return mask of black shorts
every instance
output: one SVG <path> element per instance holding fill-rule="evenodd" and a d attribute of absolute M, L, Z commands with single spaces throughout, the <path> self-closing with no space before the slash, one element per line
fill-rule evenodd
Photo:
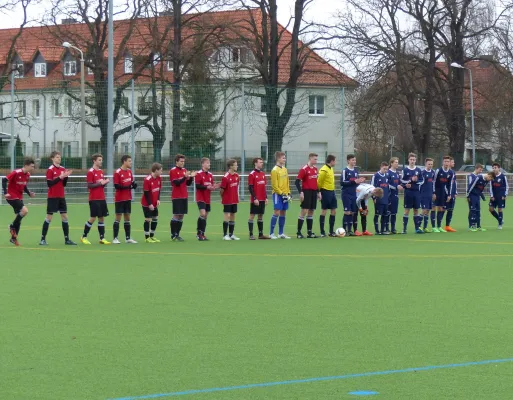
<path fill-rule="evenodd" d="M 108 216 L 109 214 L 107 205 L 106 200 L 91 200 L 90 202 L 89 200 L 90 212 L 90 217 L 99 217 L 99 218 Z"/>
<path fill-rule="evenodd" d="M 151 219 L 155 217 L 158 217 L 159 213 L 158 212 L 158 208 L 154 208 L 154 210 L 153 211 L 148 208 L 150 207 L 144 207 L 143 205 L 143 213 L 145 218 L 147 219 Z"/>
<path fill-rule="evenodd" d="M 261 201 L 259 201 L 259 205 L 257 206 L 253 203 L 251 203 L 250 208 L 250 214 L 255 215 L 263 215 L 265 212 L 265 200 Z"/>
<path fill-rule="evenodd" d="M 301 209 L 314 210 L 316 209 L 318 195 L 316 190 L 305 190 L 303 191 L 304 195 L 304 199 L 300 206 Z"/>
<path fill-rule="evenodd" d="M 207 213 L 211 211 L 211 205 L 201 201 L 202 202 L 197 202 L 198 209 L 201 210 L 205 210 Z"/>
<path fill-rule="evenodd" d="M 184 215 L 188 214 L 188 199 L 173 199 L 172 202 L 173 210 L 173 214 L 176 215 Z"/>
<path fill-rule="evenodd" d="M 224 210 L 222 211 L 225 213 L 229 213 L 233 214 L 237 213 L 237 204 L 234 204 L 230 205 L 225 205 L 223 206 Z"/>
<path fill-rule="evenodd" d="M 67 213 L 67 206 L 65 198 L 48 198 L 47 201 L 47 211 L 46 211 L 48 215 L 51 215 L 58 212 L 62 214 Z"/>
<path fill-rule="evenodd" d="M 321 192 L 322 197 L 321 198 L 321 206 L 322 210 L 330 210 L 337 209 L 338 203 L 337 205 L 337 200 L 336 196 L 335 191 L 327 190 L 322 189 Z"/>
<path fill-rule="evenodd" d="M 115 204 L 115 214 L 131 214 L 131 200 L 125 200 L 127 201 L 123 201 L 117 202 Z"/>
<path fill-rule="evenodd" d="M 17 214 L 21 211 L 24 206 L 24 204 L 22 200 L 18 199 L 13 199 L 15 200 L 7 200 L 8 204 L 13 208 L 15 214 Z"/>

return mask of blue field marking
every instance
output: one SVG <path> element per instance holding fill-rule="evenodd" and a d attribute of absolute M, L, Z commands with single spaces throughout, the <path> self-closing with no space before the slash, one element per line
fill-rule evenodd
<path fill-rule="evenodd" d="M 378 395 L 379 393 L 375 391 L 364 390 L 360 390 L 358 391 L 354 391 L 347 393 L 350 395 L 361 396 L 365 396 Z"/>
<path fill-rule="evenodd" d="M 196 394 L 248 389 L 266 387 L 297 384 L 314 382 L 340 380 L 363 377 L 379 376 L 413 372 L 455 368 L 513 362 L 513 358 L 503 358 L 505 359 L 488 360 L 431 366 L 417 367 L 401 369 L 358 373 L 334 376 L 318 377 L 290 380 L 249 384 L 223 387 L 187 390 L 174 392 L 114 398 L 108 400 L 138 400 L 171 397 L 182 396 Z"/>

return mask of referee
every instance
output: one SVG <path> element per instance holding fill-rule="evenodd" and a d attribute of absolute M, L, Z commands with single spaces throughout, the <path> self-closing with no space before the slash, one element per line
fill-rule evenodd
<path fill-rule="evenodd" d="M 332 155 L 328 155 L 324 166 L 319 171 L 317 182 L 318 188 L 321 194 L 321 214 L 319 218 L 320 228 L 320 237 L 327 237 L 324 227 L 327 210 L 330 210 L 329 227 L 329 237 L 336 237 L 334 230 L 334 226 L 336 217 L 337 201 L 335 193 L 335 186 L 334 167 L 336 163 L 336 158 Z"/>

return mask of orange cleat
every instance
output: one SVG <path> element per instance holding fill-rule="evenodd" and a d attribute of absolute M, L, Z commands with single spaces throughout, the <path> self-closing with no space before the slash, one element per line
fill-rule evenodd
<path fill-rule="evenodd" d="M 370 232 L 366 230 L 367 231 L 364 231 L 362 235 L 365 236 L 373 236 L 373 233 Z"/>
<path fill-rule="evenodd" d="M 354 232 L 355 237 L 356 236 L 363 236 L 363 234 L 357 230 Z"/>
<path fill-rule="evenodd" d="M 446 226 L 445 228 L 446 232 L 457 232 L 456 230 L 449 226 Z"/>

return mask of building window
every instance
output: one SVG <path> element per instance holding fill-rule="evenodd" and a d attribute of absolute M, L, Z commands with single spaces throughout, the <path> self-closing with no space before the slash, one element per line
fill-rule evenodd
<path fill-rule="evenodd" d="M 64 63 L 64 75 L 67 76 L 72 76 L 76 75 L 77 71 L 77 68 L 76 61 L 67 61 L 65 62 Z"/>
<path fill-rule="evenodd" d="M 39 156 L 39 142 L 33 142 L 32 145 L 32 156 L 38 158 Z"/>
<path fill-rule="evenodd" d="M 140 141 L 136 142 L 136 150 L 138 154 L 145 154 L 152 155 L 153 153 L 153 141 Z"/>
<path fill-rule="evenodd" d="M 73 103 L 72 99 L 68 99 L 65 99 L 64 106 L 64 112 L 65 116 L 69 117 L 73 115 Z"/>
<path fill-rule="evenodd" d="M 267 98 L 268 97 L 264 96 L 259 99 L 261 99 L 260 104 L 260 110 L 262 114 L 266 114 L 268 110 L 268 103 Z"/>
<path fill-rule="evenodd" d="M 260 157 L 266 162 L 267 162 L 268 156 L 268 143 L 266 142 L 262 142 L 261 145 L 261 153 Z"/>
<path fill-rule="evenodd" d="M 22 118 L 26 117 L 26 100 L 20 100 L 22 101 L 18 101 L 17 116 L 17 117 Z"/>
<path fill-rule="evenodd" d="M 17 78 L 23 78 L 24 76 L 24 64 L 22 63 L 14 63 L 12 66 L 12 68 L 14 72 L 14 77 Z"/>
<path fill-rule="evenodd" d="M 45 63 L 35 63 L 34 66 L 34 71 L 35 77 L 46 77 L 47 75 L 47 64 Z"/>
<path fill-rule="evenodd" d="M 133 73 L 133 61 L 132 57 L 125 57 L 124 62 L 124 72 L 127 73 Z"/>
<path fill-rule="evenodd" d="M 59 103 L 59 99 L 52 99 L 52 112 L 54 117 L 58 117 L 62 116 Z"/>
<path fill-rule="evenodd" d="M 173 70 L 173 60 L 167 60 L 167 71 L 172 72 Z"/>
<path fill-rule="evenodd" d="M 129 106 L 128 97 L 123 96 L 120 100 L 121 100 L 120 102 L 119 115 L 124 116 L 125 116 L 129 115 Z"/>
<path fill-rule="evenodd" d="M 100 153 L 101 146 L 100 141 L 89 141 L 88 144 L 88 154 L 91 154 Z"/>
<path fill-rule="evenodd" d="M 152 60 L 153 66 L 156 66 L 161 60 L 160 54 L 158 53 L 154 53 L 152 57 Z"/>
<path fill-rule="evenodd" d="M 124 154 L 130 154 L 130 147 L 129 143 L 125 142 L 124 142 L 120 144 L 120 152 Z"/>
<path fill-rule="evenodd" d="M 40 116 L 40 103 L 39 99 L 34 99 L 32 102 L 32 114 L 33 118 L 39 118 Z"/>
<path fill-rule="evenodd" d="M 324 103 L 325 98 L 322 96 L 312 95 L 314 96 L 309 96 L 309 114 L 312 115 L 323 115 L 325 114 Z"/>
<path fill-rule="evenodd" d="M 0 104 L 0 120 L 3 120 L 4 118 L 4 109 L 3 104 Z"/>

